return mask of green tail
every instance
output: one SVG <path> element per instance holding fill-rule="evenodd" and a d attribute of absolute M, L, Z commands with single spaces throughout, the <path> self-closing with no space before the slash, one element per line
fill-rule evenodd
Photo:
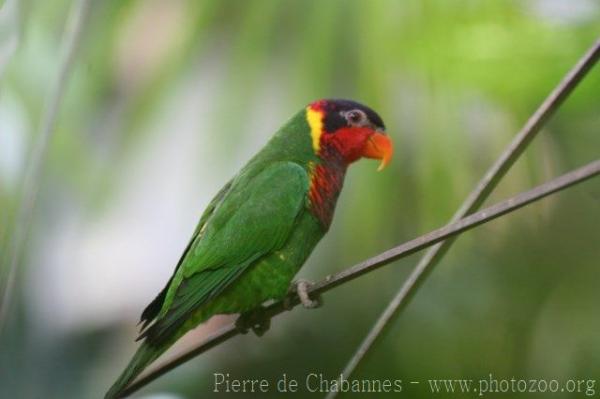
<path fill-rule="evenodd" d="M 138 349 L 132 359 L 118 379 L 110 388 L 105 396 L 105 399 L 115 399 L 120 397 L 122 390 L 128 386 L 146 367 L 163 353 L 169 346 L 167 345 L 158 348 L 151 346 L 145 341 Z"/>

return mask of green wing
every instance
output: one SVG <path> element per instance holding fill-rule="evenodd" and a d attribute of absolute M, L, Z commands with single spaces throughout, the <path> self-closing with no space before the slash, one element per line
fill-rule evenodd
<path fill-rule="evenodd" d="M 231 284 L 256 260 L 282 247 L 290 235 L 297 219 L 303 209 L 308 188 L 308 177 L 304 169 L 298 165 L 290 162 L 280 162 L 268 167 L 252 178 L 247 178 L 243 175 L 238 179 L 216 207 L 185 255 L 169 286 L 164 302 L 156 320 L 141 336 L 146 338 L 151 344 L 159 344 L 174 334 L 185 322 L 196 309 L 215 297 Z"/>
<path fill-rule="evenodd" d="M 142 332 L 147 326 L 153 320 L 157 317 L 161 309 L 170 286 L 183 261 L 186 257 L 194 242 L 198 239 L 200 232 L 216 208 L 221 202 L 231 187 L 233 181 L 229 181 L 217 194 L 211 201 L 203 213 L 190 241 L 185 249 L 178 262 L 174 272 L 164 288 L 157 296 L 144 310 L 141 316 L 140 323 L 143 323 L 141 328 Z"/>

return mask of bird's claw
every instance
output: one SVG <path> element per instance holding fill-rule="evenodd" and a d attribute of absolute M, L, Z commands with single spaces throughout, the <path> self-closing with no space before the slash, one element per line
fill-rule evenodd
<path fill-rule="evenodd" d="M 250 328 L 258 337 L 262 336 L 265 332 L 269 330 L 270 326 L 270 319 L 265 313 L 265 309 L 262 305 L 258 308 L 240 314 L 238 318 L 236 319 L 235 324 L 240 333 L 246 334 Z"/>
<path fill-rule="evenodd" d="M 323 301 L 321 296 L 319 295 L 314 299 L 309 298 L 308 289 L 314 284 L 307 280 L 303 279 L 299 279 L 291 283 L 289 290 L 290 293 L 296 293 L 302 304 L 306 309 L 314 309 L 322 306 Z M 284 300 L 283 304 L 285 309 L 289 310 L 293 307 L 292 302 L 292 297 L 288 296 Z"/>

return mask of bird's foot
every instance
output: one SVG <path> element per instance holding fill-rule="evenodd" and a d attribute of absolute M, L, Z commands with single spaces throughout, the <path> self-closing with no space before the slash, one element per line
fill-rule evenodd
<path fill-rule="evenodd" d="M 252 329 L 255 334 L 259 337 L 269 330 L 270 326 L 270 317 L 267 316 L 265 312 L 265 307 L 261 305 L 261 306 L 257 308 L 240 314 L 240 316 L 236 319 L 235 324 L 240 333 L 245 334 L 247 333 L 249 329 Z"/>
<path fill-rule="evenodd" d="M 305 308 L 310 309 L 314 309 L 322 306 L 323 301 L 321 296 L 319 295 L 314 299 L 309 298 L 308 289 L 314 284 L 310 281 L 303 279 L 299 279 L 291 283 L 288 293 L 297 293 L 299 300 Z M 283 304 L 285 309 L 289 310 L 293 308 L 292 302 L 292 298 L 288 295 L 284 300 Z"/>

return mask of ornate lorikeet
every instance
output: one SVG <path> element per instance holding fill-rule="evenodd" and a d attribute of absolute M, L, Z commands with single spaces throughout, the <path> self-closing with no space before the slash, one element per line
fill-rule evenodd
<path fill-rule="evenodd" d="M 384 134 L 384 122 L 373 110 L 356 102 L 345 100 L 320 100 L 311 104 L 291 118 L 230 182 L 222 188 L 206 209 L 170 280 L 166 286 L 144 311 L 141 317 L 143 324 L 139 339 L 144 341 L 125 370 L 108 392 L 105 398 L 114 398 L 146 367 L 188 331 L 216 314 L 245 313 L 257 308 L 267 300 L 285 298 L 293 278 L 324 234 L 328 231 L 348 165 L 363 157 L 381 160 L 380 170 L 388 163 L 392 154 L 391 140 Z M 297 286 L 306 307 L 313 305 L 306 294 L 306 284 Z"/>

